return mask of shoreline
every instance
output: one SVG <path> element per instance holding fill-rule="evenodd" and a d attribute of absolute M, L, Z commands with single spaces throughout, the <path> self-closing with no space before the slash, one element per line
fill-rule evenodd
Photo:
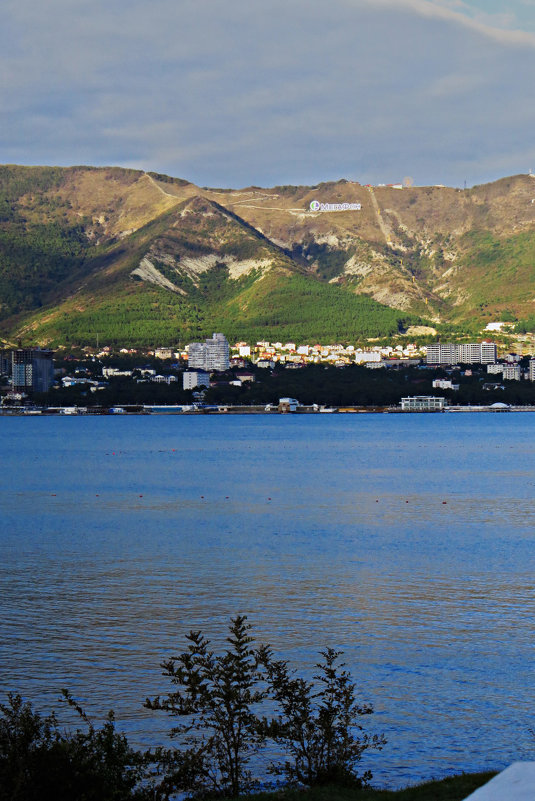
<path fill-rule="evenodd" d="M 254 414 L 270 415 L 335 414 L 395 414 L 410 415 L 485 413 L 501 414 L 506 413 L 535 412 L 535 406 L 509 406 L 505 408 L 495 408 L 491 406 L 452 406 L 439 410 L 403 410 L 399 407 L 383 406 L 353 406 L 336 407 L 300 406 L 294 410 L 280 410 L 277 406 L 232 406 L 228 405 L 191 407 L 185 406 L 151 406 L 91 407 L 0 407 L 0 417 L 28 416 L 129 416 L 178 415 L 182 416 Z"/>

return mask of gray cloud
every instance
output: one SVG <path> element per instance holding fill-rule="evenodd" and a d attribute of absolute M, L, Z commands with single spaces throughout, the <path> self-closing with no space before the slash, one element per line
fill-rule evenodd
<path fill-rule="evenodd" d="M 0 33 L 0 150 L 2 162 L 120 164 L 167 172 L 203 184 L 226 185 L 310 183 L 344 176 L 366 182 L 395 181 L 410 173 L 419 183 L 479 182 L 534 167 L 531 132 L 535 118 L 530 86 L 535 85 L 535 48 L 528 37 L 495 37 L 452 10 L 421 0 L 331 0 L 328 5 L 317 0 L 269 0 L 259 5 L 241 0 L 154 0 L 150 5 L 136 1 L 48 0 L 47 5 L 28 0 L 4 3 L 5 22 Z"/>

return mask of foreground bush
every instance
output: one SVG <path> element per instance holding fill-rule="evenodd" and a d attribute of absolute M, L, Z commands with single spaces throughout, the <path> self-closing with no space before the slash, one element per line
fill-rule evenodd
<path fill-rule="evenodd" d="M 311 786 L 335 782 L 360 787 L 365 786 L 373 776 L 369 771 L 359 774 L 357 766 L 365 750 L 384 746 L 384 736 L 367 736 L 358 722 L 359 717 L 373 713 L 371 705 L 357 705 L 355 698 L 355 686 L 349 674 L 339 662 L 340 653 L 330 649 L 322 652 L 323 662 L 317 665 L 318 673 L 312 683 L 294 675 L 285 661 L 275 661 L 268 647 L 255 648 L 245 616 L 238 616 L 230 622 L 227 651 L 217 656 L 210 648 L 209 643 L 199 631 L 190 632 L 186 651 L 162 664 L 165 674 L 177 688 L 166 697 L 146 700 L 149 709 L 165 711 L 181 720 L 171 731 L 172 736 L 180 738 L 179 748 L 159 751 L 160 768 L 163 773 L 162 791 L 186 793 L 191 797 L 224 796 L 235 797 L 259 787 L 249 768 L 251 760 L 268 740 L 274 741 L 284 752 L 282 762 L 271 762 L 269 769 L 272 774 L 284 777 L 287 783 Z M 275 716 L 266 717 L 265 710 L 275 707 Z"/>
<path fill-rule="evenodd" d="M 357 787 L 367 786 L 372 777 L 370 770 L 359 775 L 358 765 L 364 752 L 370 748 L 381 749 L 386 742 L 384 735 L 367 735 L 358 721 L 361 716 L 372 714 L 374 710 L 370 704 L 358 704 L 355 699 L 355 686 L 349 674 L 338 661 L 341 653 L 330 648 L 320 653 L 324 660 L 315 666 L 319 672 L 314 677 L 316 684 L 293 674 L 285 661 L 274 662 L 268 652 L 264 660 L 271 692 L 278 705 L 281 714 L 266 725 L 266 733 L 285 749 L 288 758 L 282 763 L 275 763 L 270 766 L 271 773 L 284 776 L 290 785 L 300 784 L 310 786 L 333 783 Z"/>
<path fill-rule="evenodd" d="M 67 693 L 63 693 L 69 704 L 77 710 L 86 727 L 70 732 L 60 730 L 55 714 L 43 717 L 18 695 L 10 693 L 6 704 L 0 704 L 0 801 L 42 801 L 47 798 L 57 801 L 143 801 L 153 797 L 148 790 L 139 786 L 144 776 L 144 757 L 129 747 L 126 737 L 115 730 L 114 716 L 111 712 L 101 728 L 95 728 Z"/>
<path fill-rule="evenodd" d="M 385 737 L 367 735 L 358 721 L 373 712 L 372 707 L 355 701 L 355 686 L 335 650 L 325 649 L 312 682 L 294 674 L 286 662 L 275 660 L 269 647 L 255 647 L 246 617 L 238 616 L 230 621 L 226 650 L 216 655 L 200 631 L 189 632 L 186 651 L 161 664 L 175 689 L 164 698 L 146 699 L 146 708 L 163 711 L 178 719 L 170 734 L 179 740 L 177 746 L 141 753 L 130 746 L 124 734 L 117 732 L 112 711 L 101 727 L 97 729 L 67 691 L 63 691 L 64 700 L 76 711 L 83 725 L 73 731 L 61 729 L 54 713 L 43 717 L 17 694 L 9 694 L 7 703 L 0 705 L 0 801 L 165 801 L 178 795 L 194 798 L 237 797 L 258 790 L 260 783 L 251 770 L 252 760 L 261 772 L 283 777 L 286 785 L 317 787 L 333 783 L 355 789 L 367 786 L 372 773 L 357 771 L 363 753 L 369 748 L 382 748 Z M 270 742 L 283 752 L 280 761 L 273 760 L 261 766 L 261 750 Z"/>

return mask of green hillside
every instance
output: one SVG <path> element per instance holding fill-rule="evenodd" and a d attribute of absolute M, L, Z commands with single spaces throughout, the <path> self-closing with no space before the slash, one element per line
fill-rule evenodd
<path fill-rule="evenodd" d="M 135 281 L 121 285 L 119 281 L 112 293 L 96 294 L 86 301 L 70 299 L 48 314 L 39 313 L 28 320 L 23 329 L 25 336 L 56 346 L 63 343 L 82 346 L 93 345 L 98 341 L 109 345 L 142 346 L 184 343 L 209 336 L 215 331 L 224 330 L 231 341 L 282 338 L 301 342 L 332 341 L 352 341 L 374 336 L 380 337 L 394 334 L 415 320 L 365 297 L 353 295 L 336 286 L 314 283 L 302 276 L 271 273 L 264 278 L 249 277 L 232 282 L 226 275 L 219 275 L 217 283 L 211 291 L 186 297 Z"/>

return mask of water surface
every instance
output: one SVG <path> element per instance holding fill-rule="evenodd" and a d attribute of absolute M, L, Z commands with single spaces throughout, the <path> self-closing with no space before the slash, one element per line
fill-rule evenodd
<path fill-rule="evenodd" d="M 390 415 L 26 418 L 0 418 L 1 451 L 0 630 L 1 691 L 18 690 L 44 710 L 56 706 L 60 688 L 67 687 L 97 717 L 113 706 L 124 728 L 139 745 L 161 741 L 170 722 L 141 708 L 144 698 L 170 689 L 159 668 L 161 660 L 182 649 L 184 633 L 198 627 L 219 642 L 231 614 L 247 613 L 258 637 L 302 670 L 309 670 L 326 644 L 343 649 L 363 699 L 374 703 L 376 714 L 365 719 L 366 727 L 387 734 L 388 746 L 368 761 L 378 783 L 394 787 L 454 771 L 499 768 L 518 758 L 534 758 L 534 677 L 533 673 L 535 484 L 534 458 L 535 414 Z"/>

